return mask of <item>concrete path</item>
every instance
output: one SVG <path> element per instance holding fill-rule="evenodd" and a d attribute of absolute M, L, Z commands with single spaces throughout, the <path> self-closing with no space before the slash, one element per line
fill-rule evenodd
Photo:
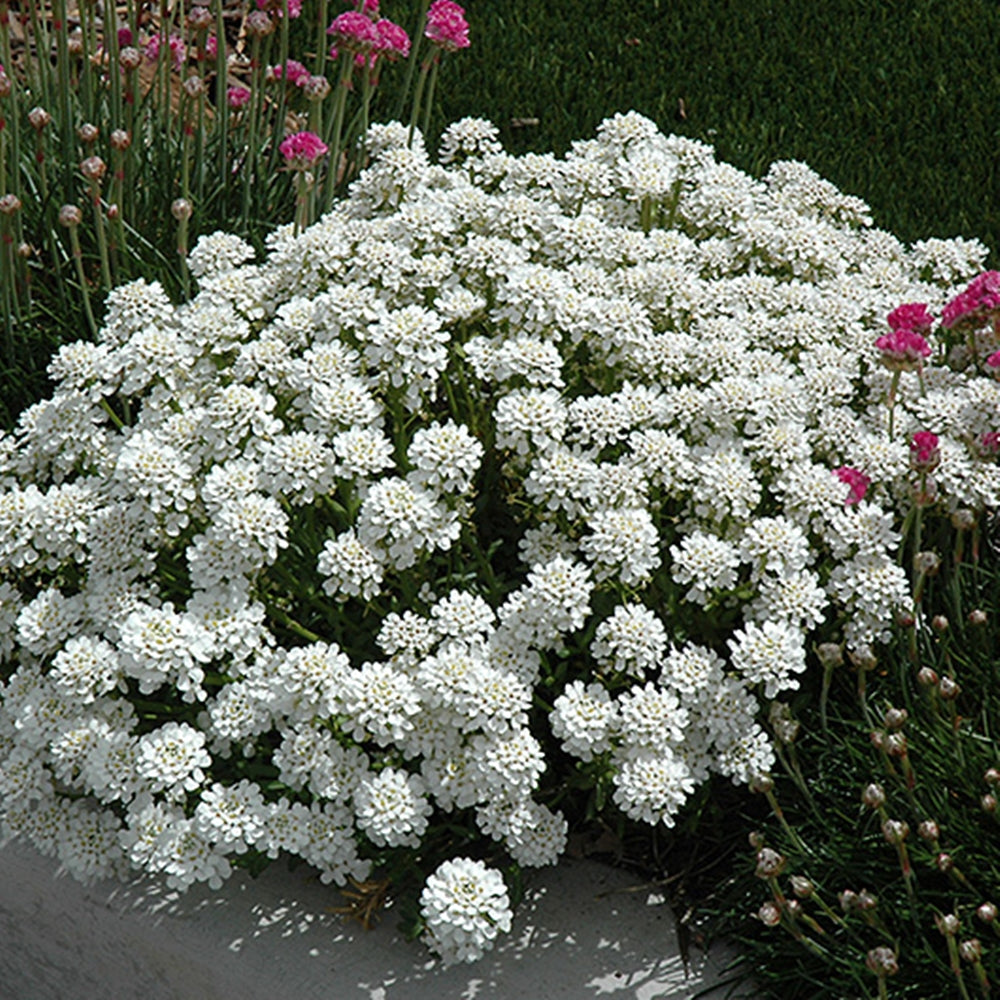
<path fill-rule="evenodd" d="M 370 933 L 327 910 L 343 903 L 335 888 L 322 886 L 304 867 L 291 873 L 279 862 L 255 880 L 238 872 L 217 892 L 199 886 L 182 895 L 148 881 L 82 886 L 24 844 L 10 843 L 0 848 L 0 999 L 5 1000 L 380 1000 L 655 1000 L 716 1000 L 743 995 L 723 985 L 731 952 L 720 947 L 707 955 L 695 950 L 687 973 L 680 957 L 672 914 L 662 901 L 628 873 L 595 862 L 564 859 L 558 867 L 530 873 L 526 897 L 516 915 L 512 932 L 478 964 L 444 969 L 421 944 L 406 942 L 394 929 L 393 911 Z"/>

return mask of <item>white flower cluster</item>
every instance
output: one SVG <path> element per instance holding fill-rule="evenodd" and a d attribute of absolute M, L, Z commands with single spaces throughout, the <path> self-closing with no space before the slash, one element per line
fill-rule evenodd
<path fill-rule="evenodd" d="M 174 306 L 159 285 L 138 280 L 112 293 L 99 343 L 64 346 L 50 366 L 56 389 L 0 438 L 0 820 L 85 879 L 137 869 L 163 874 L 174 885 L 219 884 L 245 856 L 297 855 L 334 883 L 364 877 L 384 852 L 414 849 L 439 820 L 472 825 L 521 865 L 553 864 L 566 845 L 567 820 L 546 804 L 566 759 L 545 754 L 552 738 L 612 784 L 614 805 L 631 818 L 670 825 L 693 790 L 713 772 L 746 783 L 774 762 L 758 703 L 798 685 L 816 627 L 859 652 L 882 640 L 911 595 L 897 558 L 901 523 L 915 496 L 938 512 L 1000 505 L 1000 385 L 972 358 L 936 353 L 919 372 L 884 370 L 874 342 L 895 306 L 918 299 L 936 310 L 981 266 L 986 250 L 968 241 L 926 241 L 911 250 L 870 225 L 867 209 L 798 164 L 780 163 L 760 182 L 716 161 L 711 150 L 630 114 L 615 116 L 563 158 L 505 155 L 488 122 L 460 121 L 446 133 L 440 165 L 397 124 L 372 129 L 372 161 L 340 205 L 304 233 L 279 228 L 264 262 L 248 263 L 249 247 L 224 233 L 205 237 L 191 253 L 198 294 Z M 421 898 L 430 943 L 450 962 L 478 957 L 510 923 L 502 879 L 462 858 L 439 868 Z M 932 488 L 912 466 L 907 441 L 920 429 L 940 436 Z"/>

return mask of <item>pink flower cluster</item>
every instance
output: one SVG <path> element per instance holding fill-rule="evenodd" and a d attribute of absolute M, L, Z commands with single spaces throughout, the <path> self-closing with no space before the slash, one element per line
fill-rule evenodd
<path fill-rule="evenodd" d="M 991 317 L 1000 316 L 1000 271 L 986 271 L 977 276 L 964 291 L 949 302 L 943 309 L 941 320 L 942 328 L 951 329 L 958 327 L 977 327 Z"/>
<path fill-rule="evenodd" d="M 250 89 L 242 85 L 232 85 L 227 90 L 227 102 L 230 108 L 237 110 L 246 106 L 249 102 L 251 97 L 251 93 Z"/>
<path fill-rule="evenodd" d="M 833 470 L 833 474 L 843 483 L 850 488 L 845 502 L 847 506 L 856 505 L 864 499 L 871 481 L 870 477 L 854 467 L 843 466 Z"/>
<path fill-rule="evenodd" d="M 279 146 L 279 150 L 285 159 L 289 168 L 303 171 L 312 168 L 322 156 L 328 152 L 328 147 L 315 133 L 308 131 L 301 131 L 287 136 Z"/>
<path fill-rule="evenodd" d="M 349 10 L 334 18 L 327 30 L 327 34 L 333 36 L 334 43 L 330 50 L 330 58 L 337 59 L 342 51 L 355 53 L 356 65 L 373 67 L 377 58 L 382 57 L 392 62 L 409 55 L 411 45 L 409 35 L 402 27 L 388 19 L 379 17 L 379 6 L 377 0 L 367 0 L 361 11 Z"/>
<path fill-rule="evenodd" d="M 186 58 L 186 47 L 182 36 L 171 34 L 168 41 L 169 50 L 174 70 L 179 71 L 183 65 Z M 147 60 L 154 62 L 159 58 L 162 40 L 162 35 L 154 35 L 147 42 L 144 49 L 144 54 Z"/>
<path fill-rule="evenodd" d="M 433 0 L 427 12 L 424 34 L 432 43 L 447 51 L 455 51 L 469 47 L 469 26 L 466 20 L 464 8 L 451 0 Z"/>
<path fill-rule="evenodd" d="M 889 327 L 894 331 L 902 329 L 907 329 L 922 335 L 929 333 L 934 321 L 934 317 L 928 310 L 927 303 L 908 303 L 899 306 L 888 314 L 887 320 Z"/>
<path fill-rule="evenodd" d="M 294 86 L 302 87 L 310 76 L 309 70 L 301 63 L 293 59 L 288 59 L 283 68 L 280 64 L 267 67 L 267 74 L 270 79 L 277 80 L 284 79 Z"/>
<path fill-rule="evenodd" d="M 910 444 L 910 456 L 911 464 L 915 471 L 926 473 L 932 471 L 940 462 L 939 437 L 931 431 L 919 431 L 913 434 Z"/>
<path fill-rule="evenodd" d="M 881 353 L 882 363 L 892 371 L 917 370 L 922 366 L 923 360 L 930 356 L 931 352 L 930 344 L 922 334 L 912 329 L 901 327 L 875 339 L 875 346 Z"/>

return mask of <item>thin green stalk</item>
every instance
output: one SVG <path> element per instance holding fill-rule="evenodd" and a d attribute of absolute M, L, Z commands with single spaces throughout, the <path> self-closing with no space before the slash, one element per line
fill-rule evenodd
<path fill-rule="evenodd" d="M 393 113 L 393 118 L 398 121 L 402 121 L 403 111 L 412 86 L 414 73 L 419 57 L 419 51 L 424 41 L 423 34 L 427 13 L 431 0 L 421 0 L 421 5 L 414 29 L 411 33 L 411 50 L 407 62 L 407 68 L 405 80 Z"/>
<path fill-rule="evenodd" d="M 421 66 L 420 74 L 418 78 L 414 96 L 409 125 L 408 138 L 408 145 L 412 145 L 413 138 L 420 111 L 422 97 L 427 77 L 430 70 L 431 61 L 425 61 Z"/>
<path fill-rule="evenodd" d="M 94 179 L 89 181 L 89 191 L 93 209 L 100 262 L 102 281 L 105 292 L 110 291 L 113 286 L 105 227 L 105 221 L 100 192 L 100 180 Z"/>
<path fill-rule="evenodd" d="M 430 132 L 430 127 L 432 110 L 440 61 L 440 53 L 435 52 L 432 62 L 426 101 L 422 126 L 422 132 L 426 142 Z"/>
<path fill-rule="evenodd" d="M 247 143 L 244 155 L 242 214 L 241 220 L 243 232 L 249 227 L 251 193 L 254 189 L 258 154 L 257 139 L 263 101 L 263 69 L 261 65 L 261 37 L 255 33 L 251 40 L 251 93 Z"/>
<path fill-rule="evenodd" d="M 224 20 L 222 14 L 222 4 L 215 4 L 216 19 L 215 29 L 217 42 L 215 71 L 216 77 L 216 95 L 214 124 L 215 132 L 218 142 L 219 159 L 218 164 L 218 180 L 222 187 L 222 204 L 226 204 L 228 200 L 229 180 L 228 157 L 229 121 L 229 106 L 227 92 L 227 51 Z"/>
<path fill-rule="evenodd" d="M 331 122 L 331 134 L 327 144 L 330 150 L 323 202 L 323 212 L 329 211 L 332 207 L 338 180 L 343 136 L 343 122 L 353 66 L 353 55 L 346 52 L 340 55 L 341 68 L 336 91 L 334 110 Z"/>
<path fill-rule="evenodd" d="M 98 329 L 91 306 L 89 290 L 82 259 L 82 251 L 76 225 L 69 226 L 69 232 L 73 259 L 76 272 L 81 291 L 81 297 L 87 322 L 93 336 L 97 337 Z"/>
<path fill-rule="evenodd" d="M 279 41 L 279 64 L 281 68 L 281 79 L 278 96 L 278 102 L 272 132 L 272 139 L 267 168 L 267 175 L 271 176 L 277 168 L 277 159 L 279 155 L 279 146 L 283 138 L 287 106 L 288 83 L 287 78 L 287 67 L 289 55 L 289 24 L 290 20 L 288 0 L 282 0 L 282 14 L 280 18 Z"/>

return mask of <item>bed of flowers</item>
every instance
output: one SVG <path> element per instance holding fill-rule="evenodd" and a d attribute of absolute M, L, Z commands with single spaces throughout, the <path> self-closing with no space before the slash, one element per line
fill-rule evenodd
<path fill-rule="evenodd" d="M 518 869 L 555 863 L 566 848 L 568 816 L 613 814 L 669 828 L 710 774 L 759 787 L 776 763 L 766 717 L 772 701 L 844 655 L 864 672 L 900 615 L 918 615 L 921 534 L 952 520 L 973 540 L 984 509 L 1000 504 L 1000 358 L 994 325 L 1000 289 L 978 242 L 930 239 L 909 247 L 872 226 L 867 209 L 797 162 L 777 162 L 761 181 L 716 160 L 710 146 L 663 134 L 634 112 L 613 117 L 563 157 L 505 154 L 490 123 L 467 118 L 446 130 L 436 163 L 415 131 L 395 123 L 370 128 L 367 166 L 341 202 L 312 226 L 279 228 L 262 260 L 243 239 L 220 232 L 199 239 L 187 262 L 197 290 L 175 305 L 156 282 L 137 280 L 112 290 L 98 340 L 62 346 L 49 365 L 56 389 L 0 438 L 0 806 L 4 833 L 26 838 L 82 880 L 158 873 L 172 886 L 221 885 L 234 868 L 294 857 L 366 900 L 410 891 L 415 929 L 446 962 L 477 959 L 510 925 Z"/>

